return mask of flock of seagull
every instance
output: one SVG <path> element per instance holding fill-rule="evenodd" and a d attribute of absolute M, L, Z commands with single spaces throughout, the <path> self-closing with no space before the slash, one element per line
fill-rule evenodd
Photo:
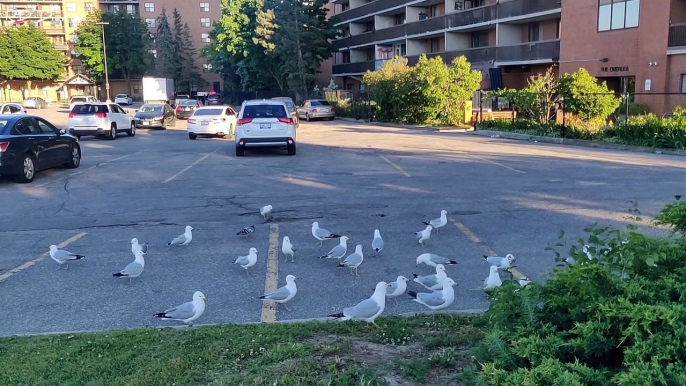
<path fill-rule="evenodd" d="M 457 283 L 447 275 L 446 266 L 459 264 L 455 261 L 432 253 L 423 253 L 416 258 L 416 266 L 423 264 L 434 269 L 436 273 L 428 275 L 413 274 L 412 281 L 432 292 L 416 292 L 407 290 L 409 279 L 402 275 L 390 283 L 383 281 L 378 282 L 371 297 L 328 317 L 343 320 L 361 320 L 372 323 L 382 314 L 386 306 L 386 298 L 392 298 L 398 303 L 397 298 L 406 293 L 416 302 L 434 311 L 445 309 L 452 305 L 455 299 L 454 287 Z M 340 242 L 319 259 L 345 259 L 336 266 L 350 269 L 351 274 L 358 276 L 357 270 L 364 261 L 363 247 L 359 244 L 355 246 L 354 252 L 348 255 L 347 236 L 335 234 L 319 226 L 319 222 L 313 222 L 311 230 L 313 236 L 321 247 L 323 241 L 336 239 Z M 165 320 L 176 320 L 190 325 L 204 313 L 207 299 L 202 292 L 196 290 L 191 301 L 152 315 Z M 140 244 L 137 238 L 132 238 L 131 249 L 135 260 L 112 276 L 131 280 L 140 276 L 145 268 L 145 256 L 148 250 L 148 243 Z M 483 255 L 484 260 L 490 265 L 489 274 L 483 285 L 486 290 L 502 286 L 499 270 L 511 268 L 516 258 L 510 253 L 504 257 Z M 260 300 L 282 304 L 290 311 L 288 304 L 298 293 L 295 275 L 288 275 L 284 286 L 271 293 L 259 297 Z M 442 209 L 440 217 L 424 223 L 425 229 L 415 232 L 417 242 L 424 247 L 435 229 L 436 233 L 447 224 L 447 211 Z M 55 245 L 50 245 L 50 254 L 52 259 L 58 263 L 58 271 L 64 266 L 68 269 L 68 262 L 84 259 L 86 256 L 60 249 Z M 247 271 L 257 263 L 259 254 L 256 248 L 250 248 L 248 255 L 238 257 L 232 262 Z M 169 242 L 168 246 L 187 246 L 193 239 L 192 226 L 186 226 L 184 233 Z M 283 236 L 281 251 L 288 260 L 295 261 L 296 249 L 288 236 Z M 371 245 L 375 255 L 380 254 L 385 247 L 379 229 L 375 229 Z M 271 216 L 273 208 L 270 204 L 260 208 L 260 214 L 266 219 Z M 256 231 L 252 224 L 236 234 L 249 237 Z M 518 280 L 522 287 L 532 282 L 526 277 Z"/>

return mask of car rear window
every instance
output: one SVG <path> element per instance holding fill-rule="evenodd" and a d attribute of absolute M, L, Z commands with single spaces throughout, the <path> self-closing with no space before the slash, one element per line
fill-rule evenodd
<path fill-rule="evenodd" d="M 288 115 L 283 105 L 245 105 L 243 113 L 243 118 L 287 118 Z"/>
<path fill-rule="evenodd" d="M 163 106 L 161 105 L 156 106 L 152 105 L 143 105 L 139 110 L 139 112 L 143 113 L 152 112 L 162 112 L 163 110 Z"/>
<path fill-rule="evenodd" d="M 125 94 L 120 94 L 116 95 L 116 98 L 125 98 L 129 97 Z"/>
<path fill-rule="evenodd" d="M 310 104 L 312 106 L 331 106 L 329 102 L 327 101 L 322 101 L 314 100 L 316 101 L 311 101 Z"/>
<path fill-rule="evenodd" d="M 217 115 L 221 115 L 223 111 L 223 109 L 201 109 L 196 111 L 193 116 L 202 116 Z"/>
<path fill-rule="evenodd" d="M 72 109 L 71 113 L 81 115 L 86 115 L 100 113 L 107 113 L 109 108 L 105 105 L 80 104 L 82 105 L 77 105 Z"/>
<path fill-rule="evenodd" d="M 206 99 L 220 99 L 220 95 L 211 95 Z"/>
<path fill-rule="evenodd" d="M 197 105 L 197 101 L 191 100 L 184 100 L 178 103 L 179 106 L 195 106 Z"/>

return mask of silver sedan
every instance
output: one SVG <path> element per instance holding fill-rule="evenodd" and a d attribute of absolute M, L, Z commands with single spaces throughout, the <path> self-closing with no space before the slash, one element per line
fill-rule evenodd
<path fill-rule="evenodd" d="M 306 100 L 301 106 L 297 108 L 297 113 L 299 118 L 304 118 L 308 121 L 315 119 L 322 119 L 335 120 L 335 115 L 336 109 L 326 100 L 314 99 Z"/>
<path fill-rule="evenodd" d="M 23 101 L 22 105 L 24 108 L 43 109 L 47 108 L 48 106 L 47 102 L 43 99 L 39 97 L 29 97 Z"/>

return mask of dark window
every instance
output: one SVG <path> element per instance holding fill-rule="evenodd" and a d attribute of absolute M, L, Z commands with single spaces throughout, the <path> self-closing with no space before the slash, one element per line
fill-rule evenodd
<path fill-rule="evenodd" d="M 71 112 L 73 114 L 82 115 L 86 115 L 100 113 L 108 113 L 109 111 L 106 105 L 78 104 L 80 105 L 75 105 Z"/>
<path fill-rule="evenodd" d="M 433 38 L 431 39 L 430 40 L 430 52 L 432 53 L 441 52 L 440 42 L 440 38 Z"/>
<path fill-rule="evenodd" d="M 477 32 L 472 32 L 471 35 L 471 44 L 472 48 L 484 47 L 488 47 L 489 45 L 489 31 L 479 31 Z"/>
<path fill-rule="evenodd" d="M 245 105 L 243 113 L 243 118 L 284 118 L 289 117 L 283 105 Z"/>
<path fill-rule="evenodd" d="M 198 102 L 194 100 L 189 100 L 185 99 L 187 100 L 183 100 L 177 104 L 179 105 L 177 106 L 198 106 Z"/>
<path fill-rule="evenodd" d="M 227 108 L 225 112 L 226 115 L 236 115 L 234 110 L 230 108 Z"/>
<path fill-rule="evenodd" d="M 310 101 L 310 105 L 313 106 L 331 106 L 329 102 L 324 100 L 312 100 L 314 101 Z"/>
<path fill-rule="evenodd" d="M 38 127 L 33 124 L 32 119 L 29 118 L 20 120 L 16 123 L 15 128 L 20 134 L 25 135 L 31 135 L 42 134 Z"/>
<path fill-rule="evenodd" d="M 57 134 L 58 130 L 57 129 L 50 126 L 45 122 L 39 119 L 36 119 L 35 122 L 40 129 L 43 134 Z"/>
<path fill-rule="evenodd" d="M 194 116 L 204 116 L 217 115 L 221 115 L 223 111 L 223 109 L 198 109 L 194 114 Z"/>
<path fill-rule="evenodd" d="M 682 74 L 681 77 L 681 93 L 682 93 L 686 94 L 686 74 Z"/>
<path fill-rule="evenodd" d="M 347 52 L 342 52 L 341 59 L 342 63 L 349 63 L 351 62 L 350 51 L 345 51 Z"/>
<path fill-rule="evenodd" d="M 598 31 L 606 31 L 638 27 L 640 12 L 640 0 L 599 0 Z"/>
<path fill-rule="evenodd" d="M 395 15 L 394 21 L 394 25 L 400 25 L 405 24 L 406 19 L 406 15 L 404 13 L 402 14 Z"/>
<path fill-rule="evenodd" d="M 529 23 L 529 42 L 536 42 L 541 40 L 541 34 L 540 23 L 536 22 L 532 22 L 534 23 Z"/>
<path fill-rule="evenodd" d="M 209 100 L 218 100 L 222 97 L 220 95 L 214 94 L 215 95 L 210 95 L 206 98 Z"/>

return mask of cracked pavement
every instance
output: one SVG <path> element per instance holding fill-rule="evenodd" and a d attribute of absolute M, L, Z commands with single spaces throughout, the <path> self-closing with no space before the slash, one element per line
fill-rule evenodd
<path fill-rule="evenodd" d="M 415 257 L 429 251 L 460 261 L 447 272 L 457 283 L 454 311 L 488 307 L 485 295 L 477 289 L 489 272 L 481 256 L 487 248 L 500 254 L 513 253 L 517 258 L 517 268 L 535 280 L 543 280 L 554 264 L 552 255 L 544 251 L 546 244 L 556 241 L 562 227 L 571 241 L 583 236 L 582 229 L 594 222 L 622 227 L 628 223 L 624 216 L 634 200 L 647 218 L 686 190 L 686 158 L 512 141 L 459 134 L 381 127 L 338 121 L 300 124 L 298 155 L 292 158 L 279 151 L 248 152 L 245 158 L 235 158 L 233 140 L 205 139 L 189 141 L 184 130 L 140 131 L 133 139 L 121 134 L 116 141 L 82 138 L 83 160 L 80 169 L 40 172 L 32 185 L 18 185 L 6 179 L 0 180 L 0 244 L 0 274 L 11 275 L 0 281 L 0 336 L 21 334 L 179 325 L 153 318 L 154 313 L 190 300 L 194 291 L 202 290 L 209 300 L 199 324 L 260 322 L 267 270 L 270 230 L 275 223 L 278 234 L 278 285 L 283 286 L 286 274 L 297 275 L 299 293 L 290 304 L 294 311 L 278 308 L 277 320 L 323 317 L 370 296 L 376 282 L 430 272 L 425 266 L 415 267 Z M 332 232 L 350 236 L 349 251 L 361 243 L 366 253 L 357 278 L 336 267 L 336 261 L 316 259 L 338 242 L 327 241 L 319 248 L 309 231 L 313 220 Z M 86 233 L 64 249 L 87 255 L 86 259 L 72 263 L 69 270 L 55 271 L 56 264 L 48 257 L 14 274 L 10 271 L 40 257 L 53 245 Z M 143 275 L 131 283 L 111 276 L 134 259 L 129 247 L 132 236 L 150 244 Z M 442 209 L 472 233 L 472 238 L 451 222 L 421 248 L 412 235 L 423 228 L 421 221 L 437 217 Z M 249 276 L 231 262 L 252 247 L 261 253 Z M 184 248 L 165 245 L 188 225 L 194 226 L 194 241 Z M 420 305 L 402 297 L 398 306 L 389 302 L 386 314 L 425 311 Z M 295 263 L 286 262 L 280 252 L 280 241 L 287 234 L 297 249 Z M 379 257 L 370 256 L 374 228 L 379 228 L 387 246 Z M 258 213 L 261 205 L 274 205 L 274 218 L 266 223 Z M 254 223 L 258 231 L 251 237 L 237 237 L 236 232 Z M 167 183 L 163 182 L 214 150 L 211 155 Z M 58 115 L 50 120 L 63 126 L 67 119 Z M 408 289 L 424 290 L 413 282 Z M 663 231 L 647 226 L 648 233 Z"/>

